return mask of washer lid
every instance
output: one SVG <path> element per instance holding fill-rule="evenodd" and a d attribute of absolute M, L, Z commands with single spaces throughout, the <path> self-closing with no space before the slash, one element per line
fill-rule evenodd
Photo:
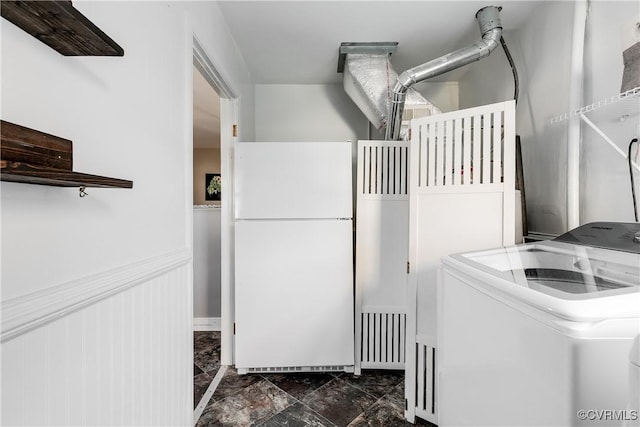
<path fill-rule="evenodd" d="M 563 318 L 578 321 L 636 317 L 640 318 L 640 254 L 596 248 L 551 241 L 450 256 L 443 259 L 444 264 L 453 265 L 480 279 L 476 285 L 505 294 Z"/>
<path fill-rule="evenodd" d="M 640 223 L 599 222 L 595 222 L 580 226 L 554 239 L 556 241 L 602 248 L 635 253 L 640 253 Z"/>

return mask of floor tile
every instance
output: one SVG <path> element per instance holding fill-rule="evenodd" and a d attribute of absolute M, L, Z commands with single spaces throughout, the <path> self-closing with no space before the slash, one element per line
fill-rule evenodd
<path fill-rule="evenodd" d="M 334 376 L 324 373 L 300 373 L 298 374 L 262 374 L 263 377 L 278 387 L 291 395 L 297 399 L 301 400 L 310 393 L 335 378 Z"/>
<path fill-rule="evenodd" d="M 300 402 L 298 402 L 289 407 L 258 425 L 260 427 L 303 427 L 307 426 L 316 427 L 335 427 L 335 425 L 325 418 Z"/>
<path fill-rule="evenodd" d="M 212 381 L 212 377 L 206 373 L 202 373 L 194 377 L 194 409 L 198 404 L 202 397 L 208 388 Z"/>
<path fill-rule="evenodd" d="M 220 331 L 195 331 L 194 334 L 194 352 L 204 350 L 215 346 L 219 346 L 220 340 Z"/>
<path fill-rule="evenodd" d="M 403 426 L 412 425 L 405 420 L 403 408 L 399 408 L 388 401 L 380 399 L 350 423 L 348 425 L 349 427 L 370 426 L 386 427 L 397 426 Z"/>
<path fill-rule="evenodd" d="M 404 371 L 366 370 L 359 376 L 343 372 L 321 373 L 254 374 L 238 375 L 236 369 L 229 367 L 199 420 L 196 426 L 255 426 L 264 427 L 287 426 L 337 427 L 349 426 L 412 427 L 404 418 Z M 220 366 L 220 333 L 194 332 L 194 405 L 196 405 L 207 389 Z M 417 417 L 415 425 L 437 427 L 430 423 Z"/>
<path fill-rule="evenodd" d="M 404 371 L 380 370 L 364 370 L 360 376 L 358 376 L 351 374 L 344 374 L 341 378 L 350 384 L 377 397 L 381 397 L 390 392 L 399 384 L 404 383 Z"/>
<path fill-rule="evenodd" d="M 236 393 L 221 400 L 211 402 L 205 409 L 196 425 L 200 427 L 209 426 L 240 426 L 244 427 L 258 424 L 263 421 L 282 411 L 296 402 L 294 398 L 262 378 L 260 381 L 245 388 Z"/>
<path fill-rule="evenodd" d="M 375 402 L 377 398 L 357 388 L 350 384 L 342 378 L 335 378 L 328 383 L 307 395 L 303 400 L 305 404 L 338 426 L 346 426 Z"/>
<path fill-rule="evenodd" d="M 226 372 L 220 383 L 217 387 L 212 397 L 212 401 L 220 400 L 237 393 L 250 386 L 264 379 L 259 375 L 254 374 L 238 375 L 235 368 L 229 367 Z"/>
<path fill-rule="evenodd" d="M 199 375 L 203 373 L 204 373 L 204 371 L 194 363 L 194 374 L 193 372 L 194 377 Z"/>
<path fill-rule="evenodd" d="M 220 364 L 220 349 L 218 345 L 194 353 L 194 364 L 204 371 L 212 376 L 215 376 L 215 371 L 219 370 Z"/>

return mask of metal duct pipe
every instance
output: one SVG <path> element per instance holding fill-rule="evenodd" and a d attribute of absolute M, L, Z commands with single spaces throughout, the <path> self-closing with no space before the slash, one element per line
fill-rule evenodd
<path fill-rule="evenodd" d="M 343 73 L 343 84 L 344 90 L 379 132 L 383 133 L 387 122 L 388 116 L 391 86 L 397 79 L 398 75 L 390 63 L 389 54 L 385 52 L 379 53 L 374 51 L 373 53 L 346 53 L 342 67 L 340 68 Z M 417 91 L 410 89 L 405 94 L 405 106 L 419 106 L 429 110 L 433 114 L 440 113 L 439 109 L 432 104 Z M 350 49 L 357 51 L 374 50 L 366 45 L 360 45 Z"/>
<path fill-rule="evenodd" d="M 406 94 L 410 87 L 417 83 L 463 66 L 486 57 L 498 46 L 502 32 L 502 26 L 499 14 L 501 7 L 493 6 L 488 6 L 479 10 L 476 14 L 482 36 L 481 40 L 470 46 L 455 51 L 408 70 L 400 74 L 393 90 L 393 95 L 389 111 L 385 137 L 386 140 L 398 140 L 400 134 L 401 122 L 405 104 Z"/>

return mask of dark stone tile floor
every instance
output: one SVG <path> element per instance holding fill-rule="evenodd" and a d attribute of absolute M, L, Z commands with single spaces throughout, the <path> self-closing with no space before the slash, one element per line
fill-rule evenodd
<path fill-rule="evenodd" d="M 194 408 L 195 408 L 208 388 L 216 374 L 220 366 L 220 332 L 194 332 Z"/>
<path fill-rule="evenodd" d="M 361 376 L 345 373 L 248 374 L 239 376 L 234 368 L 228 369 L 198 421 L 195 427 L 224 426 L 255 426 L 259 427 L 298 426 L 336 427 L 349 426 L 378 426 L 382 427 L 411 426 L 404 418 L 404 373 L 400 371 L 363 371 Z M 220 366 L 220 332 L 194 332 L 194 406 L 198 403 Z M 435 426 L 416 417 L 416 425 Z"/>

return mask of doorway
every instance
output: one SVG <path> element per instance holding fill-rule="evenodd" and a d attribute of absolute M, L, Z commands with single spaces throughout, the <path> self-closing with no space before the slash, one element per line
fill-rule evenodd
<path fill-rule="evenodd" d="M 193 265 L 194 329 L 207 332 L 198 338 L 217 341 L 217 357 L 210 354 L 194 355 L 194 386 L 199 364 L 204 372 L 209 372 L 202 377 L 211 381 L 208 386 L 200 382 L 200 391 L 206 390 L 200 399 L 194 395 L 194 420 L 197 420 L 227 367 L 233 363 L 233 294 L 232 290 L 233 272 L 233 165 L 232 156 L 238 122 L 238 101 L 236 93 L 223 79 L 194 35 L 192 64 L 193 82 L 193 139 L 193 212 L 192 231 Z"/>
<path fill-rule="evenodd" d="M 193 286 L 193 301 L 194 331 L 220 331 L 221 320 L 221 189 L 220 134 L 220 96 L 194 65 L 193 70 L 193 263 L 194 267 Z"/>

